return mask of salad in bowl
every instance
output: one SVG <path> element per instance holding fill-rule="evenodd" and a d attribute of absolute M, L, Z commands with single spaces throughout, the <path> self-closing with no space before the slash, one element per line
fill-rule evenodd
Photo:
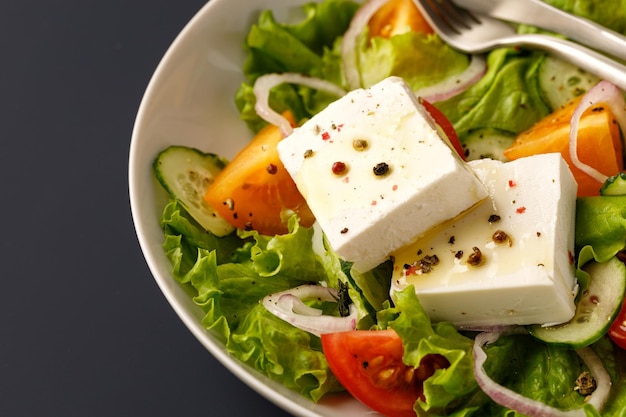
<path fill-rule="evenodd" d="M 475 57 L 452 49 L 435 34 L 411 0 L 323 0 L 295 6 L 291 1 L 255 2 L 213 0 L 202 9 L 170 48 L 149 86 L 137 119 L 130 154 L 131 205 L 142 249 L 160 287 L 182 320 L 214 355 L 251 386 L 293 414 L 317 416 L 382 414 L 388 416 L 621 415 L 625 414 L 626 326 L 622 307 L 626 285 L 624 208 L 626 204 L 622 131 L 626 131 L 626 110 L 622 91 L 611 84 L 543 52 L 506 47 Z M 626 32 L 626 17 L 617 4 L 585 8 L 582 1 L 555 5 Z M 489 233 L 489 242 L 477 243 L 478 233 Z M 538 32 L 542 29 L 520 25 L 518 31 Z"/>

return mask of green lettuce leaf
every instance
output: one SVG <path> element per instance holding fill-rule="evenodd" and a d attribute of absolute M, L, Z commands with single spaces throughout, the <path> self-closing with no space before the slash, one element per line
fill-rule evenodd
<path fill-rule="evenodd" d="M 307 3 L 300 7 L 303 17 L 295 23 L 279 23 L 271 10 L 266 10 L 261 12 L 257 21 L 253 24 L 245 41 L 244 46 L 247 56 L 243 69 L 246 80 L 240 87 L 235 96 L 235 103 L 241 114 L 241 117 L 255 133 L 267 124 L 258 117 L 254 109 L 255 99 L 252 88 L 256 79 L 266 73 L 296 72 L 326 79 L 342 85 L 342 78 L 339 48 L 341 36 L 347 29 L 351 19 L 360 5 L 356 2 L 345 0 L 326 0 L 320 3 Z M 272 89 L 269 102 L 271 107 L 279 112 L 290 109 L 298 121 L 310 117 L 338 98 L 305 87 L 292 85 L 281 85 Z"/>
<path fill-rule="evenodd" d="M 599 262 L 605 262 L 614 256 L 620 251 L 626 247 L 626 196 L 594 196 L 577 198 L 576 211 L 575 241 L 577 251 L 581 251 L 581 255 L 583 263 L 592 257 Z"/>
<path fill-rule="evenodd" d="M 196 225 L 177 202 L 172 202 L 163 210 L 162 223 L 165 234 L 164 249 L 172 264 L 173 276 L 188 289 L 193 300 L 205 313 L 201 323 L 223 342 L 231 355 L 271 378 L 315 401 L 319 400 L 325 393 L 341 389 L 330 370 L 322 352 L 319 338 L 292 326 L 268 312 L 259 301 L 266 295 L 311 282 L 327 281 L 326 272 L 319 256 L 312 249 L 313 230 L 300 227 L 296 215 L 289 220 L 289 233 L 270 237 L 251 232 L 240 231 L 225 238 L 216 238 Z"/>
<path fill-rule="evenodd" d="M 247 313 L 239 326 L 234 330 L 226 347 L 231 353 L 272 379 L 277 380 L 287 387 L 301 393 L 317 402 L 326 393 L 342 390 L 341 386 L 332 374 L 321 349 L 320 339 L 304 331 L 298 329 L 271 314 L 262 305 L 257 304 Z"/>
<path fill-rule="evenodd" d="M 508 48 L 492 51 L 488 56 L 488 70 L 483 78 L 464 92 L 443 102 L 437 103 L 437 107 L 451 120 L 462 142 L 473 130 L 488 128 L 500 130 L 515 135 L 529 128 L 540 119 L 549 113 L 549 109 L 541 97 L 538 81 L 538 68 L 545 55 L 538 53 L 521 53 Z"/>
<path fill-rule="evenodd" d="M 622 0 L 611 1 L 595 0 L 582 1 L 578 0 L 543 0 L 546 2 L 569 13 L 578 15 L 594 21 L 622 34 L 626 34 L 626 1 Z"/>
<path fill-rule="evenodd" d="M 440 323 L 433 327 L 429 317 L 422 307 L 415 293 L 413 286 L 409 286 L 402 291 L 395 293 L 396 299 L 396 305 L 394 309 L 397 317 L 388 323 L 389 327 L 395 330 L 403 340 L 404 354 L 403 361 L 408 365 L 418 367 L 422 359 L 429 354 L 439 354 L 445 356 L 451 365 L 446 369 L 437 370 L 433 376 L 424 382 L 424 401 L 419 400 L 414 407 L 420 416 L 436 415 L 452 404 L 454 404 L 476 392 L 478 387 L 473 375 L 473 361 L 472 352 L 473 340 L 462 335 L 455 329 L 451 323 Z M 384 325 L 382 319 L 379 324 Z"/>
<path fill-rule="evenodd" d="M 615 346 L 606 335 L 605 337 L 595 344 L 594 348 L 598 354 L 603 360 L 605 366 L 610 375 L 613 382 L 611 394 L 602 412 L 602 417 L 622 417 L 626 416 L 626 351 Z"/>
<path fill-rule="evenodd" d="M 366 272 L 362 272 L 358 271 L 353 268 L 350 269 L 350 275 L 355 285 L 360 291 L 362 295 L 367 301 L 374 311 L 374 313 L 384 308 L 386 302 L 390 302 L 390 293 L 391 279 L 393 271 L 393 263 L 390 259 L 375 268 Z"/>
<path fill-rule="evenodd" d="M 487 357 L 485 368 L 490 377 L 502 385 L 528 398 L 542 402 L 552 407 L 563 410 L 583 408 L 588 416 L 600 416 L 592 407 L 584 407 L 585 397 L 574 390 L 575 382 L 581 373 L 586 370 L 575 351 L 543 344 L 528 335 L 510 335 L 502 337 L 493 344 L 486 347 Z M 519 413 L 509 410 L 490 401 L 483 405 L 477 415 L 485 415 L 497 417 L 524 417 Z"/>
<path fill-rule="evenodd" d="M 605 262 L 626 248 L 626 196 L 619 196 L 602 196 L 578 197 L 576 204 L 575 247 L 577 255 L 577 267 L 576 274 L 581 290 L 587 289 L 591 276 L 581 268 L 589 261 Z"/>
<path fill-rule="evenodd" d="M 419 400 L 414 406 L 418 416 L 441 416 L 446 415 L 463 416 L 524 417 L 518 413 L 494 403 L 478 386 L 473 373 L 474 362 L 472 353 L 474 332 L 463 334 L 456 330 L 452 324 L 444 322 L 433 325 L 421 306 L 412 286 L 396 293 L 396 306 L 379 312 L 379 328 L 391 327 L 401 336 L 405 352 L 403 360 L 406 364 L 416 366 L 427 354 L 441 354 L 450 362 L 450 367 L 438 371 L 424 383 L 424 400 Z M 528 335 L 506 335 L 484 348 L 487 354 L 485 369 L 488 375 L 498 383 L 526 397 L 563 410 L 575 409 L 584 407 L 585 397 L 574 390 L 575 381 L 586 368 L 574 350 L 547 345 Z M 626 392 L 626 383 L 623 379 L 626 371 L 626 364 L 615 356 L 615 348 L 608 338 L 604 338 L 593 347 L 605 360 L 605 366 L 617 384 L 616 390 L 622 393 Z M 608 409 L 622 412 L 624 400 L 619 400 L 616 393 L 611 396 L 616 399 Z M 589 407 L 585 410 L 588 416 L 599 416 L 596 411 Z M 619 351 L 618 355 L 626 358 L 626 353 Z"/>
<path fill-rule="evenodd" d="M 191 269 L 196 260 L 198 248 L 208 250 L 216 250 L 218 263 L 228 262 L 233 257 L 235 253 L 244 243 L 234 232 L 224 237 L 219 237 L 207 232 L 191 217 L 177 200 L 171 200 L 164 208 L 160 221 L 165 233 L 164 249 L 171 262 L 176 266 L 175 274 L 180 278 Z"/>
<path fill-rule="evenodd" d="M 271 72 L 283 72 L 288 70 L 301 73 L 308 73 L 310 68 L 319 66 L 322 58 L 310 48 L 284 25 L 279 23 L 275 20 L 272 10 L 263 10 L 260 15 L 257 23 L 252 26 L 246 39 L 245 45 L 249 53 L 248 58 L 244 66 L 244 73 L 253 80 L 261 74 Z"/>
<path fill-rule="evenodd" d="M 271 236 L 262 235 L 255 231 L 237 231 L 242 239 L 254 239 L 255 244 L 250 247 L 250 258 L 255 272 L 262 276 L 288 278 L 292 281 L 302 283 L 318 281 L 326 275 L 320 258 L 311 246 L 314 232 L 312 228 L 306 228 L 299 225 L 297 216 L 292 216 L 288 222 L 289 233 L 281 235 Z"/>
<path fill-rule="evenodd" d="M 326 283 L 329 287 L 338 288 L 341 283 L 347 286 L 349 296 L 358 313 L 357 329 L 371 329 L 375 324 L 377 311 L 383 308 L 383 300 L 389 300 L 389 291 L 391 276 L 391 267 L 390 262 L 386 262 L 374 269 L 365 273 L 361 273 L 352 268 L 352 262 L 344 262 L 330 246 L 324 235 L 320 233 L 318 245 L 321 247 L 320 254 L 328 279 Z"/>
<path fill-rule="evenodd" d="M 393 75 L 402 77 L 414 90 L 437 83 L 463 71 L 468 65 L 469 61 L 468 56 L 453 49 L 446 44 L 436 35 L 425 35 L 420 33 L 410 32 L 397 35 L 390 38 L 375 37 L 370 40 L 366 29 L 359 39 L 358 50 L 358 65 L 363 87 L 369 87 L 388 77 Z"/>

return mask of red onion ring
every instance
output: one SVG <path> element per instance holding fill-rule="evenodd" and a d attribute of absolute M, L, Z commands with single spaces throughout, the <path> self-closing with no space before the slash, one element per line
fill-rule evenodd
<path fill-rule="evenodd" d="M 347 93 L 344 89 L 328 81 L 318 78 L 308 76 L 304 74 L 294 73 L 273 73 L 259 76 L 254 84 L 253 91 L 256 97 L 255 110 L 260 117 L 269 123 L 279 127 L 284 137 L 290 135 L 293 130 L 293 128 L 287 119 L 277 112 L 272 109 L 269 104 L 269 98 L 271 89 L 276 86 L 283 83 L 288 83 L 304 85 L 317 90 L 325 91 L 340 97 Z"/>
<path fill-rule="evenodd" d="M 436 84 L 422 88 L 416 91 L 415 94 L 422 97 L 432 103 L 446 100 L 463 92 L 482 78 L 486 71 L 487 67 L 486 59 L 482 56 L 478 55 L 471 55 L 468 67 L 460 74 L 454 75 Z"/>
<path fill-rule="evenodd" d="M 357 319 L 357 311 L 354 305 L 350 305 L 350 315 L 342 317 L 323 315 L 321 310 L 308 306 L 302 302 L 302 299 L 316 299 L 327 301 L 336 302 L 338 298 L 338 290 L 317 285 L 303 285 L 285 291 L 269 295 L 263 298 L 262 302 L 265 308 L 271 313 L 296 327 L 318 336 L 322 334 L 335 332 L 355 330 Z"/>
<path fill-rule="evenodd" d="M 576 352 L 586 365 L 596 381 L 597 387 L 593 394 L 590 397 L 587 402 L 595 407 L 599 411 L 602 409 L 609 396 L 612 383 L 610 377 L 603 364 L 599 356 L 589 346 L 581 349 L 576 350 Z"/>
<path fill-rule="evenodd" d="M 604 183 L 609 177 L 594 168 L 580 161 L 577 152 L 577 146 L 578 128 L 581 117 L 584 111 L 592 107 L 598 103 L 606 103 L 609 107 L 614 115 L 619 125 L 622 135 L 626 135 L 626 104 L 620 90 L 613 84 L 607 81 L 600 81 L 583 96 L 580 103 L 574 111 L 570 123 L 569 151 L 572 163 L 575 167 L 584 172 L 601 183 Z"/>
<path fill-rule="evenodd" d="M 484 366 L 487 356 L 482 347 L 487 344 L 494 343 L 504 333 L 500 332 L 484 332 L 476 336 L 473 351 L 475 361 L 474 366 L 474 374 L 480 388 L 496 403 L 530 417 L 586 417 L 586 414 L 582 408 L 568 411 L 559 410 L 541 402 L 527 398 L 497 383 L 486 374 Z M 584 348 L 576 351 L 587 366 L 597 383 L 597 389 L 589 396 L 588 403 L 592 405 L 600 412 L 609 395 L 611 384 L 611 380 L 600 359 L 591 348 Z M 525 331 L 520 329 L 519 333 Z"/>
<path fill-rule="evenodd" d="M 358 68 L 356 51 L 357 39 L 371 18 L 388 0 L 367 0 L 357 11 L 353 17 L 346 32 L 344 33 L 341 46 L 341 57 L 346 84 L 350 90 L 356 89 L 361 87 L 361 78 Z"/>

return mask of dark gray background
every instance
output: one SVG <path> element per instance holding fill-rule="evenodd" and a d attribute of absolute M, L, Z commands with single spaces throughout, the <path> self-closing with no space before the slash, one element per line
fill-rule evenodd
<path fill-rule="evenodd" d="M 133 228 L 128 201 L 127 159 L 134 118 L 145 88 L 162 55 L 186 23 L 204 4 L 205 0 L 5 0 L 0 10 L 0 211 L 0 269 L 0 417 L 35 416 L 280 416 L 284 413 L 236 379 L 204 349 L 178 319 L 155 284 L 142 257 Z"/>

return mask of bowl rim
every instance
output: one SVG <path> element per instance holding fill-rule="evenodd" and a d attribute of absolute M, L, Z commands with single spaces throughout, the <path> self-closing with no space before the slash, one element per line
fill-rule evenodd
<path fill-rule="evenodd" d="M 175 280 L 160 269 L 158 258 L 165 256 L 161 246 L 159 253 L 149 238 L 150 222 L 141 217 L 146 207 L 153 202 L 146 202 L 141 188 L 146 184 L 140 180 L 145 177 L 146 165 L 139 162 L 140 147 L 139 142 L 143 135 L 146 114 L 149 106 L 156 93 L 157 86 L 161 84 L 169 67 L 175 64 L 172 61 L 178 49 L 195 36 L 195 30 L 214 10 L 228 2 L 233 3 L 233 0 L 210 0 L 201 7 L 176 36 L 162 57 L 150 78 L 140 103 L 132 130 L 128 158 L 128 187 L 131 216 L 136 235 L 145 260 L 150 271 L 159 288 L 174 311 L 197 340 L 229 371 L 253 390 L 272 403 L 291 414 L 306 417 L 322 417 L 335 414 L 334 408 L 337 407 L 337 417 L 346 411 L 346 404 L 350 409 L 356 400 L 345 394 L 336 395 L 330 394 L 324 398 L 322 403 L 315 403 L 296 392 L 289 389 L 229 355 L 222 343 L 209 331 L 203 327 L 198 317 L 194 315 L 177 299 L 171 285 L 181 287 Z M 247 5 L 247 0 L 238 0 Z M 264 8 L 272 6 L 267 4 Z"/>

